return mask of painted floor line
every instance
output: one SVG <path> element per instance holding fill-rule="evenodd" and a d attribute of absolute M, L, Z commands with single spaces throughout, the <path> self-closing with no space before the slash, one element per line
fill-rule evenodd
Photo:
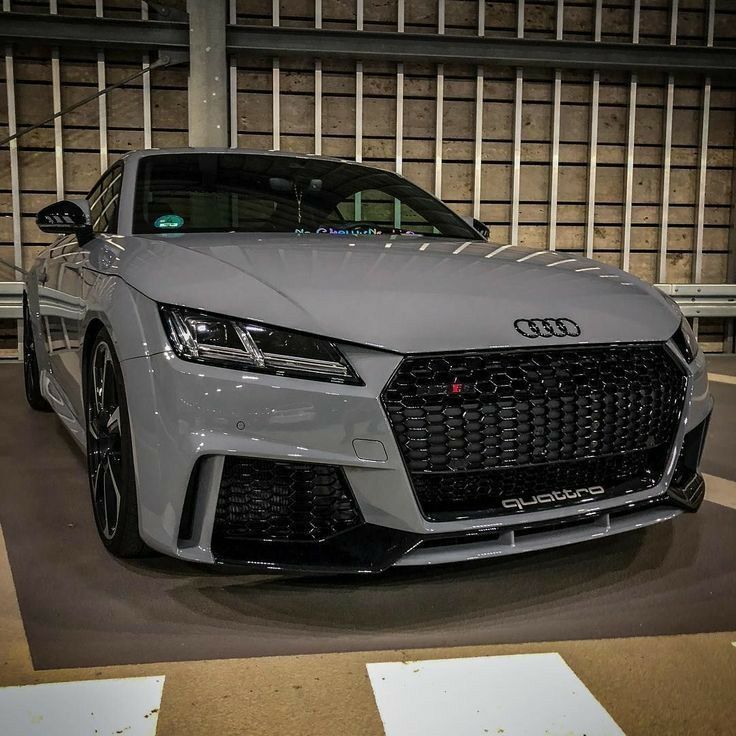
<path fill-rule="evenodd" d="M 708 376 L 709 380 L 714 382 L 718 382 L 736 385 L 736 376 L 733 376 L 725 374 L 711 373 L 709 371 Z"/>
<path fill-rule="evenodd" d="M 543 734 L 550 736 L 623 736 L 623 732 L 558 653 L 546 653 L 403 662 L 371 663 L 366 665 L 386 736 L 467 736 L 507 734 Z"/>
<path fill-rule="evenodd" d="M 0 525 L 0 660 L 3 664 L 2 673 L 4 682 L 8 682 L 8 676 L 15 678 L 33 672 L 33 666 L 24 625 L 19 607 L 16 590 L 6 548 L 2 527 Z"/>
<path fill-rule="evenodd" d="M 704 474 L 706 485 L 706 500 L 715 503 L 732 508 L 736 509 L 736 481 L 731 480 L 707 474 Z"/>
<path fill-rule="evenodd" d="M 0 688 L 0 718 L 3 736 L 141 736 L 155 736 L 165 676 L 99 680 L 75 681 Z"/>

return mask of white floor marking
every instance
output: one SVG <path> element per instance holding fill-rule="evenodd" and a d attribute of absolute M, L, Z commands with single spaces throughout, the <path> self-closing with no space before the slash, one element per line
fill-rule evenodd
<path fill-rule="evenodd" d="M 736 482 L 708 474 L 704 474 L 706 493 L 705 497 L 707 501 L 713 502 L 725 506 L 736 509 Z"/>
<path fill-rule="evenodd" d="M 517 262 L 523 262 L 531 259 L 536 257 L 542 254 L 550 252 L 546 250 L 540 250 L 524 256 L 518 259 L 517 258 Z"/>
<path fill-rule="evenodd" d="M 491 252 L 484 256 L 486 258 L 491 258 L 497 254 L 502 252 L 507 249 L 514 247 L 513 244 L 507 244 L 496 248 Z"/>
<path fill-rule="evenodd" d="M 155 736 L 164 680 L 163 676 L 69 682 L 0 688 L 0 731 L 3 736 Z"/>
<path fill-rule="evenodd" d="M 566 663 L 558 653 L 366 664 L 386 736 L 471 736 L 497 735 L 514 736 L 520 734 L 532 736 L 623 736 L 623 732 Z"/>
<path fill-rule="evenodd" d="M 709 372 L 708 375 L 709 380 L 712 381 L 725 383 L 732 384 L 736 384 L 736 376 L 730 376 L 732 375 L 713 373 Z"/>

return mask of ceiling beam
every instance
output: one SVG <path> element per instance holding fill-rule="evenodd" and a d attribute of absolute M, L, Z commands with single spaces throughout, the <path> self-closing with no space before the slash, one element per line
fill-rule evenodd
<path fill-rule="evenodd" d="M 0 12 L 0 40 L 4 44 L 12 43 L 17 47 L 32 45 L 50 45 L 67 48 L 96 50 L 101 48 L 122 49 L 137 49 L 149 51 L 164 49 L 184 51 L 188 50 L 189 38 L 188 24 L 184 22 L 168 22 L 119 19 L 103 17 L 88 17 Z"/>
<path fill-rule="evenodd" d="M 460 36 L 445 34 L 422 34 L 259 26 L 231 26 L 227 26 L 227 53 L 237 55 L 300 56 L 368 61 L 372 59 L 396 62 L 431 62 L 499 65 L 515 67 L 568 68 L 584 69 L 697 73 L 713 76 L 725 75 L 732 78 L 736 71 L 736 48 L 720 47 L 680 46 L 516 38 Z M 189 37 L 187 23 L 16 13 L 1 13 L 0 43 L 17 45 L 42 44 L 51 46 L 153 50 L 188 50 Z"/>

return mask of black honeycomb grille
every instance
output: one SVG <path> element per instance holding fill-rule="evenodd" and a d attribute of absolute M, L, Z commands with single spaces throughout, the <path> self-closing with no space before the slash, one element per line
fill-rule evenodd
<path fill-rule="evenodd" d="M 592 501 L 598 498 L 629 494 L 652 487 L 659 481 L 667 454 L 661 450 L 646 450 L 619 456 L 580 459 L 576 461 L 527 466 L 518 468 L 502 468 L 486 472 L 441 474 L 431 473 L 413 475 L 414 487 L 425 514 L 436 520 L 455 518 L 461 513 L 475 514 L 479 512 L 510 513 L 542 510 Z M 600 496 L 577 491 L 591 487 L 604 489 L 605 493 Z"/>
<path fill-rule="evenodd" d="M 673 442 L 684 400 L 685 375 L 662 344 L 549 349 L 545 351 L 524 350 L 405 358 L 383 393 L 383 403 L 424 513 L 497 511 L 501 498 L 590 485 L 619 486 L 626 481 L 645 478 L 652 486 L 664 470 L 665 451 Z M 588 461 L 614 457 L 604 469 Z M 644 468 L 645 460 L 658 466 Z"/>
<path fill-rule="evenodd" d="M 249 458 L 227 457 L 225 461 L 218 500 L 213 535 L 213 551 L 222 541 L 234 540 L 319 541 L 361 524 L 362 519 L 342 470 L 338 467 L 328 465 Z"/>

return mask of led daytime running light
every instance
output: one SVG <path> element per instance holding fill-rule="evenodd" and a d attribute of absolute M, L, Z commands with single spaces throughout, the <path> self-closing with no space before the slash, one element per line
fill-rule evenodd
<path fill-rule="evenodd" d="M 184 308 L 161 305 L 160 309 L 164 326 L 172 348 L 178 357 L 196 362 L 340 383 L 361 384 L 360 379 L 335 345 L 328 340 L 267 326 Z"/>

